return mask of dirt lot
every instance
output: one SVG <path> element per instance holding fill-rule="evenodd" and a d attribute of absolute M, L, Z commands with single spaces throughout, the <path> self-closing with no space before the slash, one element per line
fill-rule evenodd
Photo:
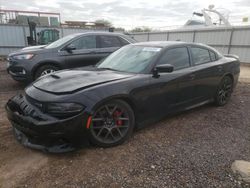
<path fill-rule="evenodd" d="M 113 148 L 106 149 L 98 148 L 87 148 L 76 152 L 58 155 L 47 154 L 26 148 L 17 143 L 13 137 L 10 124 L 7 120 L 4 109 L 4 105 L 10 97 L 23 90 L 24 86 L 12 80 L 5 72 L 5 62 L 0 62 L 0 187 L 120 187 L 231 187 L 248 187 L 249 185 L 244 184 L 236 180 L 230 169 L 231 164 L 234 160 L 239 159 L 250 161 L 250 67 L 242 67 L 240 82 L 235 91 L 229 104 L 224 107 L 215 107 L 212 105 L 208 105 L 168 118 L 135 133 L 131 139 L 123 145 Z"/>

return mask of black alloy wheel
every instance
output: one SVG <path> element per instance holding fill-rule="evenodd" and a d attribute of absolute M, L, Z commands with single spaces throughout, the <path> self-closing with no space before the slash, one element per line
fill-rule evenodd
<path fill-rule="evenodd" d="M 133 111 L 129 105 L 125 102 L 121 100 L 114 100 L 109 102 L 102 105 L 98 108 L 97 109 L 92 117 L 92 122 L 90 128 L 90 134 L 91 142 L 96 145 L 98 146 L 105 147 L 110 147 L 118 145 L 122 143 L 132 134 L 135 122 L 134 114 Z"/>
<path fill-rule="evenodd" d="M 217 105 L 222 106 L 226 104 L 229 100 L 233 91 L 233 81 L 231 77 L 227 76 L 225 76 L 222 80 L 220 84 L 216 94 L 215 101 Z"/>

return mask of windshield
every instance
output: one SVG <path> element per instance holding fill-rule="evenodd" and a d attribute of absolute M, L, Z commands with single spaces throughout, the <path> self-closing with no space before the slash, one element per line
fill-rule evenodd
<path fill-rule="evenodd" d="M 108 69 L 116 70 L 119 71 L 135 73 L 139 73 L 145 70 L 148 66 L 153 58 L 160 52 L 161 48 L 157 47 L 151 47 L 139 46 L 129 45 L 124 47 L 113 53 L 105 59 L 102 63 L 97 66 L 97 68 Z"/>
<path fill-rule="evenodd" d="M 50 44 L 45 47 L 46 49 L 55 48 L 56 48 L 69 41 L 77 35 L 69 35 L 67 36 L 66 36 L 58 40 L 57 40 L 54 42 Z"/>

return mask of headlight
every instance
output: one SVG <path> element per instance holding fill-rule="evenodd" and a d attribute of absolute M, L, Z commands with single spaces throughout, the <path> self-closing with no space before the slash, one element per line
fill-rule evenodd
<path fill-rule="evenodd" d="M 85 107 L 81 105 L 76 103 L 50 103 L 46 105 L 46 112 L 51 115 L 54 116 L 63 118 L 64 117 L 68 117 L 76 115 L 81 112 L 84 108 Z"/>
<path fill-rule="evenodd" d="M 34 57 L 34 54 L 21 54 L 23 55 L 19 55 L 13 56 L 13 59 L 22 60 L 28 60 Z"/>

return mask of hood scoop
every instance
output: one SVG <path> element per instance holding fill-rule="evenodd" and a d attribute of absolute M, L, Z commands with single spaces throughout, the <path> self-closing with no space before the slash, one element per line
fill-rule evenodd
<path fill-rule="evenodd" d="M 60 79 L 60 77 L 59 76 L 55 74 L 51 74 L 50 76 L 56 79 Z"/>

